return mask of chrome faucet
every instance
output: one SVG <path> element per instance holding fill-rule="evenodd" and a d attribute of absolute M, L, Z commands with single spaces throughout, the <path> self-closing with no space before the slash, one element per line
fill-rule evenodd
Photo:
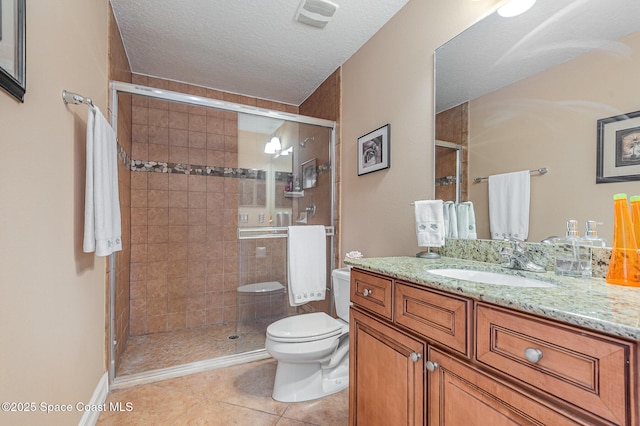
<path fill-rule="evenodd" d="M 546 270 L 544 267 L 536 263 L 531 259 L 529 257 L 525 249 L 521 246 L 521 241 L 514 239 L 510 239 L 512 246 L 510 247 L 503 247 L 500 251 L 500 255 L 505 258 L 505 262 L 500 265 L 511 269 L 535 272 L 545 272 Z"/>

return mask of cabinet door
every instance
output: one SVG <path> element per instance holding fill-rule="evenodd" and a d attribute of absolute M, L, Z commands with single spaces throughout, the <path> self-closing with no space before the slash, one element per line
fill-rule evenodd
<path fill-rule="evenodd" d="M 511 386 L 505 382 L 493 378 L 475 369 L 436 349 L 429 347 L 426 364 L 428 385 L 427 402 L 429 408 L 428 425 L 456 426 L 463 425 L 467 426 L 548 425 L 554 426 L 592 424 L 573 417 L 569 414 L 556 411 L 535 398 Z"/>
<path fill-rule="evenodd" d="M 423 363 L 425 344 L 356 310 L 352 309 L 350 315 L 350 425 L 370 426 L 375 425 L 423 425 L 425 409 L 424 391 L 425 387 Z"/>

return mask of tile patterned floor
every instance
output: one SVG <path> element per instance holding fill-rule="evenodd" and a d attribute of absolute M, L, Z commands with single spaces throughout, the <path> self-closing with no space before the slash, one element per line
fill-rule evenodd
<path fill-rule="evenodd" d="M 116 373 L 118 377 L 205 360 L 252 351 L 264 348 L 265 335 L 267 326 L 272 323 L 274 319 L 201 327 L 196 329 L 189 329 L 138 336 L 130 336 L 127 342 L 127 346 L 122 356 Z M 237 335 L 239 339 L 231 340 L 227 339 L 231 335 Z"/>
<path fill-rule="evenodd" d="M 340 426 L 348 424 L 348 390 L 317 400 L 298 403 L 280 403 L 271 398 L 276 366 L 276 360 L 269 359 L 227 368 L 220 369 L 111 392 L 107 399 L 107 407 L 112 403 L 121 403 L 122 407 L 131 406 L 131 411 L 108 411 L 101 413 L 97 425 L 105 426 L 116 425 L 249 425 L 253 426 L 270 425 L 286 426 L 309 425 L 331 425 Z"/>

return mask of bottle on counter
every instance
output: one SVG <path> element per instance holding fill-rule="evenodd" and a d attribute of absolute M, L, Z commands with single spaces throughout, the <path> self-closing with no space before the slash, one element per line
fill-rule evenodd
<path fill-rule="evenodd" d="M 612 252 L 606 277 L 606 282 L 620 285 L 640 287 L 640 257 L 638 251 L 638 247 L 632 222 L 630 209 L 627 200 L 627 195 L 623 193 L 614 194 L 614 232 L 612 246 Z"/>
<path fill-rule="evenodd" d="M 636 238 L 636 243 L 640 245 L 640 195 L 634 195 L 629 198 L 631 205 L 631 212 L 635 238 Z"/>
<path fill-rule="evenodd" d="M 587 278 L 592 277 L 592 244 L 586 239 L 579 236 L 577 220 L 568 220 L 567 225 L 566 237 L 554 239 L 555 248 L 554 265 L 554 271 L 557 275 Z"/>
<path fill-rule="evenodd" d="M 593 247 L 606 247 L 606 241 L 598 236 L 597 229 L 597 222 L 589 219 L 586 223 L 586 229 L 584 239 Z"/>

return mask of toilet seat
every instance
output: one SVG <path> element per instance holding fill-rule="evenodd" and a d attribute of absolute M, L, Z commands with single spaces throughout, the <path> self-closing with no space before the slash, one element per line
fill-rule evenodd
<path fill-rule="evenodd" d="M 266 335 L 274 341 L 283 342 L 306 342 L 324 339 L 341 334 L 343 329 L 344 323 L 335 319 L 323 312 L 311 313 L 288 317 L 277 321 L 268 326 Z"/>

